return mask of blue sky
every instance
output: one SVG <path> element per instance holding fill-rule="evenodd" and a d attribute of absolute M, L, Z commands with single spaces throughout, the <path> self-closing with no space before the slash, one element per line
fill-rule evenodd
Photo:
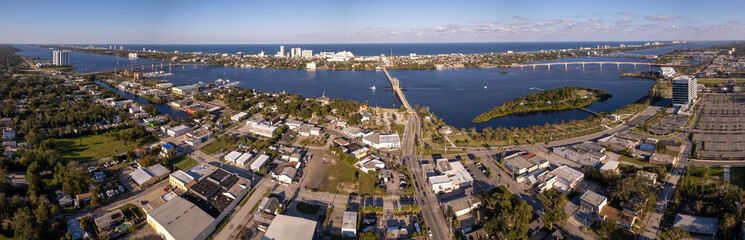
<path fill-rule="evenodd" d="M 387 0 L 365 1 L 340 0 L 326 1 L 270 1 L 160 1 L 156 0 L 146 1 L 71 1 L 0 0 L 0 42 L 11 43 L 99 43 L 124 44 L 147 43 L 214 43 L 218 44 L 291 43 L 487 42 L 562 41 L 693 40 L 741 40 L 745 34 L 745 1 L 687 1 L 515 1 L 443 1 L 435 0 L 423 1 Z"/>

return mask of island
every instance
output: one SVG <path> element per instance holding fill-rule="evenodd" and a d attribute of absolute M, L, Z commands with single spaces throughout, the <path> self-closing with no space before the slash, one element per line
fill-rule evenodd
<path fill-rule="evenodd" d="M 514 100 L 504 102 L 500 105 L 495 107 L 488 112 L 481 114 L 471 121 L 475 123 L 480 123 L 488 121 L 494 118 L 497 118 L 512 114 L 537 112 L 544 111 L 557 111 L 575 109 L 586 107 L 598 100 L 606 100 L 612 96 L 603 90 L 577 87 L 564 87 L 550 90 L 545 90 L 535 93 L 531 93 L 524 97 L 519 97 Z"/>

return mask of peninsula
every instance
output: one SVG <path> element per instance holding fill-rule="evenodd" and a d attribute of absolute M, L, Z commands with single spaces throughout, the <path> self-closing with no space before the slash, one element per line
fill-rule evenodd
<path fill-rule="evenodd" d="M 480 123 L 488 121 L 494 118 L 497 118 L 512 114 L 545 111 L 557 111 L 582 108 L 588 106 L 594 102 L 600 100 L 605 100 L 612 96 L 603 90 L 577 87 L 565 87 L 550 90 L 546 90 L 536 93 L 531 93 L 524 97 L 519 97 L 514 100 L 504 102 L 500 105 L 495 107 L 491 110 L 478 116 L 471 121 L 475 123 Z"/>

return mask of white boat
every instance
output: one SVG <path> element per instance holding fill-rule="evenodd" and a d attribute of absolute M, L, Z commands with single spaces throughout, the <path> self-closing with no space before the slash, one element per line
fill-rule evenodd
<path fill-rule="evenodd" d="M 484 86 L 484 89 L 487 89 L 487 86 Z"/>
<path fill-rule="evenodd" d="M 370 87 L 371 90 L 375 91 L 376 90 L 376 86 L 374 86 Z"/>

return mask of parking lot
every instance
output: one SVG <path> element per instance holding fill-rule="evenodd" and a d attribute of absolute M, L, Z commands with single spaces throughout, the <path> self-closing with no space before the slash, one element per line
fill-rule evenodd
<path fill-rule="evenodd" d="M 699 131 L 694 134 L 693 139 L 696 143 L 696 147 L 695 151 L 696 157 L 706 159 L 738 159 L 745 158 L 745 135 L 742 130 L 745 125 L 745 98 L 739 94 L 718 94 L 705 94 L 696 113 L 697 121 L 694 128 Z"/>
<path fill-rule="evenodd" d="M 666 135 L 671 134 L 675 132 L 686 124 L 690 117 L 691 116 L 685 115 L 678 115 L 673 114 L 666 116 L 661 120 L 657 123 L 648 128 L 648 132 L 658 135 Z M 673 109 L 667 109 L 671 111 Z"/>

